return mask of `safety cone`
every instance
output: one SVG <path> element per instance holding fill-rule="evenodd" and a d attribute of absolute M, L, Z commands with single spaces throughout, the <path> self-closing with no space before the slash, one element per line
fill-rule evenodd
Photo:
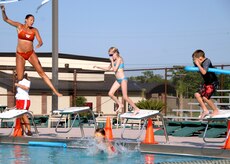
<path fill-rule="evenodd" d="M 21 123 L 21 119 L 19 118 L 17 118 L 15 124 L 14 132 L 13 136 L 15 137 L 22 136 L 22 130 Z"/>
<path fill-rule="evenodd" d="M 223 148 L 226 149 L 230 149 L 230 120 L 228 120 L 228 124 L 227 133 L 225 144 Z"/>
<path fill-rule="evenodd" d="M 148 144 L 157 144 L 157 142 L 155 142 L 154 135 L 153 127 L 151 118 L 149 118 L 148 121 L 146 132 L 145 141 L 144 139 L 143 143 Z"/>
<path fill-rule="evenodd" d="M 112 140 L 113 140 L 113 136 L 111 124 L 110 117 L 107 117 L 106 122 L 105 130 L 106 136 L 107 139 Z"/>

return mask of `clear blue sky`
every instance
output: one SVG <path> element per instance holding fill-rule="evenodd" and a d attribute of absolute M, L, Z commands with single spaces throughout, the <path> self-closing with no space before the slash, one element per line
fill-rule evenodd
<path fill-rule="evenodd" d="M 213 64 L 230 64 L 229 60 L 230 52 L 230 0 L 59 0 L 59 52 L 64 53 L 88 56 L 101 57 L 107 57 L 107 51 L 110 46 L 115 46 L 119 48 L 121 54 L 125 60 L 126 68 L 144 68 L 163 67 L 177 65 L 191 65 L 191 55 L 197 49 L 202 49 L 206 52 L 206 56 L 212 60 Z M 7 4 L 6 9 L 8 17 L 13 20 L 24 22 L 24 18 L 27 13 L 32 13 L 35 17 L 35 22 L 34 26 L 38 28 L 43 39 L 44 45 L 36 52 L 51 52 L 52 48 L 52 3 L 51 1 L 44 6 L 36 14 L 36 9 L 43 0 L 23 0 L 20 2 Z M 0 19 L 0 52 L 15 52 L 17 41 L 16 30 L 8 25 Z"/>

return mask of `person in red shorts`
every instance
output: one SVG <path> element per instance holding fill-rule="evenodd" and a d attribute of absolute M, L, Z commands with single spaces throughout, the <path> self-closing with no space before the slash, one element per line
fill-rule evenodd
<path fill-rule="evenodd" d="M 17 83 L 15 83 L 15 85 L 17 88 L 17 93 L 15 97 L 16 97 L 16 107 L 19 111 L 21 109 L 25 110 L 28 110 L 30 106 L 29 90 L 30 88 L 31 83 L 28 77 L 28 75 L 26 72 L 23 79 Z M 20 122 L 25 126 L 22 126 L 24 131 L 28 136 L 32 136 L 31 127 L 29 121 L 29 120 L 26 114 L 25 115 L 24 114 L 20 120 Z M 27 133 L 26 131 L 27 128 Z"/>
<path fill-rule="evenodd" d="M 208 114 L 209 116 L 209 111 L 205 104 L 206 103 L 208 104 L 213 111 L 211 115 L 212 116 L 217 115 L 219 112 L 218 108 L 215 105 L 211 99 L 210 99 L 213 94 L 216 90 L 219 84 L 218 79 L 215 73 L 213 72 L 208 72 L 208 68 L 213 68 L 213 66 L 210 59 L 206 58 L 205 55 L 204 51 L 200 50 L 196 50 L 193 54 L 192 56 L 193 60 L 195 66 L 199 68 L 200 73 L 203 78 L 204 82 L 200 89 L 194 95 L 199 103 L 201 107 L 203 110 L 202 114 L 198 117 L 201 119 L 205 118 Z"/>

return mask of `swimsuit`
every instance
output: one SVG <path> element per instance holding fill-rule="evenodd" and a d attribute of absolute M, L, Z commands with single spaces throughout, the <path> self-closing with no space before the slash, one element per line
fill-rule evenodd
<path fill-rule="evenodd" d="M 19 54 L 21 56 L 26 60 L 28 60 L 30 57 L 34 52 L 34 50 L 30 50 L 32 51 L 24 52 L 18 52 L 17 50 L 17 54 Z"/>
<path fill-rule="evenodd" d="M 124 63 L 121 63 L 118 67 L 117 71 L 116 72 L 120 69 L 124 69 Z M 116 63 L 114 63 L 114 66 L 116 66 Z"/>
<path fill-rule="evenodd" d="M 122 77 L 124 78 L 118 78 L 116 79 L 119 84 L 122 84 L 120 83 L 124 80 L 128 80 L 128 78 L 126 77 Z M 117 71 L 116 72 L 120 69 L 124 69 L 124 63 L 121 63 L 118 67 Z M 116 66 L 116 63 L 114 63 L 114 66 Z"/>
<path fill-rule="evenodd" d="M 122 77 L 124 78 L 118 78 L 116 79 L 119 84 L 121 84 L 122 81 L 125 80 L 127 81 L 129 79 L 126 77 Z"/>
<path fill-rule="evenodd" d="M 23 40 L 32 41 L 33 42 L 35 35 L 34 33 L 29 33 L 26 31 L 22 29 L 19 31 L 18 32 L 18 38 Z"/>
<path fill-rule="evenodd" d="M 20 39 L 29 41 L 33 42 L 35 35 L 34 33 L 29 33 L 26 31 L 22 29 L 18 32 L 18 39 Z M 26 60 L 28 60 L 30 56 L 34 53 L 34 50 L 30 50 L 32 51 L 24 52 L 18 52 L 17 50 L 17 54 L 19 54 L 21 56 Z"/>

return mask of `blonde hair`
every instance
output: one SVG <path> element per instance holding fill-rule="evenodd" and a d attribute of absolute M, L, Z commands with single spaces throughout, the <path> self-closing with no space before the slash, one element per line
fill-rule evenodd
<path fill-rule="evenodd" d="M 112 51 L 113 53 L 117 53 L 117 54 L 120 58 L 120 55 L 119 50 L 115 47 L 110 47 L 108 51 L 108 52 Z"/>
<path fill-rule="evenodd" d="M 201 57 L 205 58 L 205 54 L 203 50 L 196 50 L 192 55 L 193 58 L 197 58 Z"/>

